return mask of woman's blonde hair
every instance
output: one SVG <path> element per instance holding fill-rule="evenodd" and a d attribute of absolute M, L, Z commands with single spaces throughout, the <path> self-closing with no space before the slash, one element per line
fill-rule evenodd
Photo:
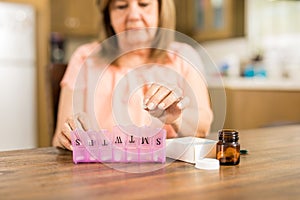
<path fill-rule="evenodd" d="M 172 0 L 158 0 L 159 6 L 159 22 L 158 26 L 161 28 L 171 29 L 174 30 L 175 28 L 176 21 L 176 17 L 174 1 Z M 99 40 L 102 41 L 114 35 L 115 35 L 115 33 L 111 25 L 110 15 L 109 14 L 109 5 L 112 0 L 97 0 L 97 4 L 100 14 L 100 31 Z"/>
<path fill-rule="evenodd" d="M 166 30 L 169 29 L 174 30 L 176 23 L 176 17 L 174 1 L 172 0 L 157 0 L 159 5 L 159 22 L 158 27 L 163 29 L 157 33 L 158 39 L 155 40 L 153 46 L 156 48 L 152 48 L 151 57 L 155 58 L 163 56 L 162 50 L 165 50 L 170 43 L 170 42 L 174 40 L 174 35 L 173 31 Z M 99 41 L 101 42 L 112 36 L 116 34 L 113 29 L 111 25 L 110 13 L 109 12 L 109 7 L 112 0 L 97 0 L 97 5 L 99 10 L 100 16 L 100 26 Z M 105 47 L 105 44 L 102 48 L 103 51 L 107 53 L 104 54 L 115 54 L 117 49 L 112 49 L 110 44 L 110 47 Z"/>

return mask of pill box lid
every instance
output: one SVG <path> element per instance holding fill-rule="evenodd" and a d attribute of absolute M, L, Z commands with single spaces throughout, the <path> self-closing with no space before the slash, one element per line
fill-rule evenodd
<path fill-rule="evenodd" d="M 178 138 L 168 139 L 166 141 L 166 156 L 173 159 L 195 164 L 196 159 L 209 158 L 216 158 L 216 145 L 217 141 L 203 138 L 191 137 L 180 137 L 182 138 Z"/>

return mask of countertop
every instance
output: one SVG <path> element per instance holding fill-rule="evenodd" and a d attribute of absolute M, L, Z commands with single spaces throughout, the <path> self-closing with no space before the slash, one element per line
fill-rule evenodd
<path fill-rule="evenodd" d="M 257 78 L 244 78 L 240 77 L 232 78 L 224 77 L 221 77 L 217 78 L 213 78 L 208 80 L 208 86 L 210 89 L 223 88 L 229 89 L 246 90 L 270 90 L 289 91 L 300 91 L 300 78 L 299 80 L 289 79 L 279 79 Z"/>
<path fill-rule="evenodd" d="M 72 160 L 72 153 L 65 150 L 59 150 L 53 147 L 0 152 L 0 189 L 1 199 L 110 199 L 237 199 L 299 199 L 300 193 L 299 187 L 300 183 L 300 153 L 299 149 L 300 139 L 300 126 L 288 126 L 282 127 L 246 130 L 240 130 L 240 139 L 241 149 L 248 149 L 248 154 L 241 156 L 240 164 L 235 166 L 221 166 L 219 170 L 213 170 L 209 171 L 196 169 L 193 164 L 177 161 L 170 162 L 164 167 L 156 171 L 145 173 L 127 173 L 114 169 L 112 165 L 98 163 L 74 164 Z M 151 167 L 152 164 L 143 163 L 132 165 L 126 163 L 116 164 L 125 169 L 133 167 Z M 213 139 L 217 137 L 216 133 L 212 133 L 209 138 Z"/>

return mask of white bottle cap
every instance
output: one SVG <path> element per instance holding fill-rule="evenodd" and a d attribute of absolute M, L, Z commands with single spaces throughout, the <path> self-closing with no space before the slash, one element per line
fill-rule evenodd
<path fill-rule="evenodd" d="M 219 169 L 220 165 L 219 167 L 219 160 L 210 158 L 203 158 L 205 159 L 200 159 L 196 160 L 196 165 L 194 166 L 198 169 L 211 170 L 215 170 Z"/>

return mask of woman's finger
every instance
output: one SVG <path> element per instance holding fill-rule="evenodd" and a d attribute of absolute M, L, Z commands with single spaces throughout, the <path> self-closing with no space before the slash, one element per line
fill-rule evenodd
<path fill-rule="evenodd" d="M 160 85 L 156 84 L 151 84 L 151 85 L 147 91 L 144 96 L 144 105 L 147 105 L 153 95 L 157 92 L 160 87 Z"/>
<path fill-rule="evenodd" d="M 66 121 L 66 122 L 64 123 L 68 125 L 70 130 L 75 130 L 77 126 L 76 125 L 75 121 L 73 117 L 69 117 Z"/>
<path fill-rule="evenodd" d="M 68 122 L 66 122 L 63 124 L 62 133 L 70 142 L 71 140 L 71 131 L 76 129 L 72 129 Z"/>
<path fill-rule="evenodd" d="M 190 99 L 187 97 L 182 97 L 184 98 L 177 103 L 177 107 L 182 110 L 186 108 L 186 106 L 187 108 L 190 102 Z"/>
<path fill-rule="evenodd" d="M 63 125 L 62 129 L 59 135 L 58 136 L 58 141 L 59 145 L 58 146 L 65 149 L 72 150 L 71 143 L 71 138 L 70 131 L 71 133 L 71 128 L 67 122 L 66 121 Z"/>
<path fill-rule="evenodd" d="M 81 113 L 77 115 L 76 118 L 77 126 L 82 129 L 82 130 L 87 131 L 91 128 L 90 125 L 88 117 L 85 113 Z"/>
<path fill-rule="evenodd" d="M 159 103 L 163 101 L 171 92 L 170 90 L 164 87 L 160 87 L 156 93 L 152 96 L 147 104 L 148 105 L 146 105 L 149 110 L 153 110 L 157 107 Z"/>
<path fill-rule="evenodd" d="M 65 133 L 61 133 L 58 137 L 59 137 L 60 148 L 61 147 L 65 149 L 71 150 L 72 151 L 73 149 L 71 143 L 71 141 L 67 138 Z"/>
<path fill-rule="evenodd" d="M 180 102 L 180 101 L 182 98 L 183 97 L 178 97 L 174 92 L 170 92 L 163 100 L 163 101 L 160 102 L 158 106 L 159 109 L 164 110 L 170 107 L 172 104 Z"/>

